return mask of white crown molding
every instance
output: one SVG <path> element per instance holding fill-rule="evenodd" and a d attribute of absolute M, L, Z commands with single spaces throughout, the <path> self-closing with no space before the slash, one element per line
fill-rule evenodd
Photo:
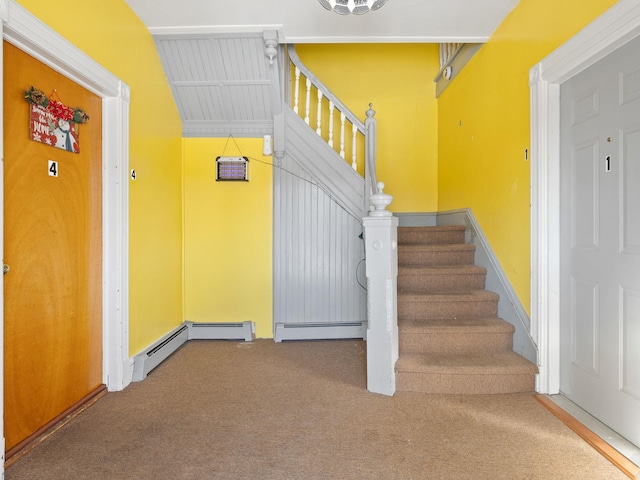
<path fill-rule="evenodd" d="M 151 27 L 147 28 L 153 37 L 199 36 L 216 35 L 234 37 L 239 35 L 246 36 L 250 34 L 260 35 L 265 31 L 277 31 L 279 43 L 297 44 L 302 43 L 327 43 L 331 44 L 340 43 L 481 43 L 486 43 L 490 38 L 486 36 L 458 36 L 454 37 L 446 36 L 423 35 L 392 36 L 378 35 L 364 36 L 360 35 L 320 36 L 313 35 L 307 36 L 298 35 L 288 36 L 283 24 L 255 24 L 257 25 L 193 26 L 171 26 Z"/>
<path fill-rule="evenodd" d="M 255 34 L 260 37 L 264 31 L 277 31 L 282 28 L 282 24 L 266 24 L 264 25 L 242 25 L 220 26 L 178 26 L 156 27 L 151 27 L 147 30 L 155 37 L 168 36 L 180 36 L 185 35 L 190 36 L 197 35 L 226 34 L 233 36 L 251 34 Z"/>
<path fill-rule="evenodd" d="M 376 35 L 366 36 L 361 35 L 321 36 L 288 36 L 285 34 L 281 43 L 298 44 L 319 43 L 324 44 L 347 43 L 486 43 L 490 37 L 482 36 L 458 36 L 454 37 L 444 36 L 425 35 L 391 36 Z"/>
<path fill-rule="evenodd" d="M 560 158 L 560 85 L 640 34 L 640 4 L 635 0 L 620 0 L 615 5 L 530 70 L 531 142 L 531 304 L 532 336 L 536 340 L 539 351 L 539 374 L 536 388 L 539 393 L 558 394 L 560 385 L 560 266 L 559 210 L 560 184 L 559 162 Z"/>

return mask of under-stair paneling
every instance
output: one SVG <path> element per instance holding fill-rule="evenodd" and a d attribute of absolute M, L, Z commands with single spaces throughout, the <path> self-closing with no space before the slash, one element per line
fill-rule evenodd
<path fill-rule="evenodd" d="M 316 134 L 304 124 L 310 137 L 304 140 L 304 130 L 300 137 L 287 130 L 286 154 L 279 168 L 274 169 L 274 324 L 333 324 L 366 321 L 366 293 L 362 285 L 367 284 L 364 269 L 364 243 L 361 237 L 362 198 L 350 191 L 353 187 L 334 188 L 330 196 L 328 187 L 322 185 L 322 178 L 335 168 L 340 172 L 335 180 L 339 183 L 353 171 L 345 162 L 346 170 L 341 170 L 340 158 L 324 160 L 308 146 Z M 309 167 L 308 162 L 315 162 L 313 167 Z M 314 170 L 313 176 L 308 169 Z"/>

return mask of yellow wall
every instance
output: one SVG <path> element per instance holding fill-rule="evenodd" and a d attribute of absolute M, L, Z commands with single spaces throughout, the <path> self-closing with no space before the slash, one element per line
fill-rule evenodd
<path fill-rule="evenodd" d="M 299 57 L 360 119 L 372 101 L 378 122 L 378 176 L 394 199 L 390 209 L 399 212 L 446 210 L 471 207 L 526 309 L 529 304 L 529 162 L 524 159 L 524 150 L 529 148 L 529 68 L 609 7 L 615 0 L 523 0 L 437 102 L 433 81 L 438 69 L 438 53 L 436 45 L 399 44 L 379 45 L 298 45 Z M 130 354 L 135 354 L 184 320 L 201 321 L 256 321 L 258 337 L 271 337 L 271 234 L 271 168 L 255 160 L 251 162 L 251 182 L 244 184 L 217 183 L 214 179 L 214 158 L 225 150 L 226 139 L 181 139 L 181 123 L 150 34 L 123 0 L 95 2 L 58 1 L 55 8 L 46 8 L 40 0 L 17 0 L 23 6 L 131 86 L 131 167 L 137 169 L 138 181 L 130 183 Z M 242 154 L 262 160 L 261 139 L 237 140 Z M 185 212 L 183 234 L 182 175 L 183 167 Z M 182 237 L 184 233 L 184 286 L 182 282 Z"/>
<path fill-rule="evenodd" d="M 525 158 L 525 149 L 530 149 L 529 69 L 614 4 L 615 0 L 522 0 L 488 41 L 439 98 L 439 184 L 439 211 L 470 207 L 482 228 L 523 305 L 528 311 L 530 300 L 530 164 Z"/>
<path fill-rule="evenodd" d="M 21 5 L 130 86 L 131 90 L 130 117 L 130 165 L 137 170 L 138 179 L 130 185 L 130 354 L 135 354 L 182 322 L 182 259 L 181 122 L 152 39 L 147 29 L 123 0 L 83 1 L 57 0 L 54 6 L 41 0 L 17 0 Z"/>
<path fill-rule="evenodd" d="M 185 268 L 185 320 L 197 322 L 240 322 L 250 320 L 256 322 L 256 337 L 272 338 L 272 167 L 262 162 L 271 163 L 272 157 L 262 156 L 262 139 L 214 139 L 184 138 L 184 174 L 185 216 L 184 220 Z M 245 156 L 249 158 L 249 182 L 215 182 L 215 157 L 222 156 Z"/>
<path fill-rule="evenodd" d="M 438 173 L 437 154 L 438 145 L 437 130 L 437 105 L 434 80 L 439 68 L 439 55 L 437 45 L 415 44 L 336 44 L 318 45 L 305 44 L 296 46 L 296 50 L 303 63 L 353 112 L 364 121 L 369 103 L 373 103 L 377 121 L 378 180 L 385 182 L 385 192 L 395 197 L 389 209 L 396 212 L 432 212 L 437 210 Z"/>

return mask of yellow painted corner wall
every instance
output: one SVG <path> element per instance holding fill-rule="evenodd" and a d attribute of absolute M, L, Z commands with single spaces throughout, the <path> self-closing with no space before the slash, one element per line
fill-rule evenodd
<path fill-rule="evenodd" d="M 272 174 L 271 157 L 262 156 L 262 139 L 237 139 L 185 138 L 184 142 L 184 202 L 185 206 L 184 233 L 185 256 L 184 263 L 185 320 L 197 322 L 234 322 L 253 321 L 256 325 L 256 337 L 272 339 Z M 216 182 L 216 161 L 217 156 L 245 156 L 249 158 L 249 182 Z"/>
<path fill-rule="evenodd" d="M 385 183 L 384 191 L 395 198 L 389 209 L 396 212 L 432 212 L 438 209 L 438 169 L 437 152 L 438 148 L 437 121 L 438 104 L 435 95 L 435 85 L 433 81 L 439 70 L 439 52 L 437 44 L 302 44 L 295 47 L 301 60 L 351 111 L 364 121 L 369 103 L 373 103 L 377 121 L 377 168 L 378 180 Z"/>
<path fill-rule="evenodd" d="M 182 138 L 181 121 L 152 38 L 147 29 L 123 0 L 109 0 L 82 2 L 70 0 L 57 0 L 54 6 L 40 0 L 18 0 L 17 2 L 104 67 L 130 86 L 131 91 L 130 108 L 130 166 L 137 171 L 137 180 L 130 183 L 130 239 L 129 351 L 132 356 L 182 322 Z"/>
<path fill-rule="evenodd" d="M 530 312 L 530 162 L 524 157 L 530 149 L 529 69 L 614 4 L 615 0 L 522 0 L 498 28 L 489 40 L 439 98 L 439 206 L 441 211 L 463 208 L 471 208 L 525 309 Z"/>

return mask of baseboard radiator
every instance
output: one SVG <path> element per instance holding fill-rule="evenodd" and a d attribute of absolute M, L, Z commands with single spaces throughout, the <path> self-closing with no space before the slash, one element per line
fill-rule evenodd
<path fill-rule="evenodd" d="M 150 372 L 165 360 L 185 343 L 190 340 L 236 340 L 253 341 L 255 334 L 255 322 L 247 321 L 236 323 L 203 323 L 185 322 L 145 350 L 134 357 L 133 382 L 144 380 Z"/>
<path fill-rule="evenodd" d="M 277 343 L 288 340 L 311 340 L 334 339 L 347 339 L 351 338 L 366 339 L 367 324 L 366 320 L 361 322 L 331 323 L 322 324 L 310 323 L 276 323 L 274 339 Z"/>

